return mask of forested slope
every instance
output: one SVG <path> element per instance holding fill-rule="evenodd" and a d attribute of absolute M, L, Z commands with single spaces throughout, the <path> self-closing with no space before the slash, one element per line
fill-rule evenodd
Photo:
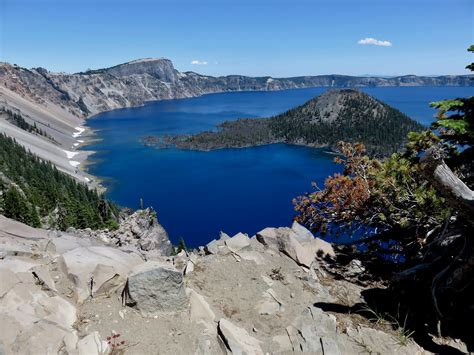
<path fill-rule="evenodd" d="M 26 150 L 12 139 L 2 134 L 0 138 L 0 206 L 4 215 L 35 227 L 46 225 L 63 230 L 71 226 L 79 228 L 90 228 L 111 227 L 115 226 L 114 217 L 117 210 L 115 206 L 106 200 L 95 190 L 91 190 L 84 184 L 79 183 L 75 179 L 60 171 L 50 163 L 42 160 Z"/>

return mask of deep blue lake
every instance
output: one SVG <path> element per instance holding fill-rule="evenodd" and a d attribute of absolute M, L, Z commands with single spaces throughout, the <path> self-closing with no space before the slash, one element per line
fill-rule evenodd
<path fill-rule="evenodd" d="M 289 226 L 294 215 L 292 198 L 312 190 L 310 182 L 314 181 L 322 186 L 325 178 L 340 169 L 333 162 L 333 156 L 320 149 L 291 146 L 281 144 L 241 149 L 228 149 L 209 152 L 186 151 L 174 149 L 158 149 L 142 145 L 138 140 L 146 135 L 189 133 L 212 129 L 221 122 L 244 117 L 263 117 L 276 114 L 303 103 L 328 89 L 322 88 L 312 88 L 271 92 L 242 92 L 215 94 L 194 98 L 153 102 L 141 107 L 116 110 L 97 115 L 88 121 L 88 126 L 95 130 L 101 140 L 85 147 L 98 152 L 90 159 L 94 163 L 88 167 L 90 173 L 101 178 L 107 189 L 107 197 L 125 207 L 138 208 L 140 197 L 144 199 L 144 205 L 153 207 L 158 213 L 158 219 L 166 229 L 175 244 L 183 236 L 188 246 L 198 246 L 218 237 L 220 230 L 232 235 L 240 231 L 252 235 L 265 227 Z M 363 91 L 395 107 L 427 126 L 433 121 L 434 110 L 429 107 L 429 102 L 443 99 L 474 95 L 474 87 L 395 87 L 391 88 L 364 88 Z"/>

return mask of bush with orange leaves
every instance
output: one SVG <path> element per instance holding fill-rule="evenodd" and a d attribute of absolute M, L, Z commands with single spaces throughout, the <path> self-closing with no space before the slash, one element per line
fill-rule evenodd
<path fill-rule="evenodd" d="M 431 230 L 440 226 L 451 212 L 442 199 L 421 175 L 418 168 L 416 151 L 410 147 L 403 153 L 397 153 L 383 160 L 368 157 L 362 144 L 339 142 L 338 146 L 341 154 L 334 161 L 344 165 L 343 174 L 338 173 L 326 179 L 323 190 L 314 185 L 316 191 L 296 198 L 294 201 L 297 214 L 296 220 L 322 235 L 353 237 L 354 244 L 366 243 L 375 254 L 382 257 L 403 255 L 404 259 L 415 257 L 424 243 L 427 233 Z M 413 133 L 410 137 L 410 142 L 433 141 L 437 138 L 429 132 Z"/>

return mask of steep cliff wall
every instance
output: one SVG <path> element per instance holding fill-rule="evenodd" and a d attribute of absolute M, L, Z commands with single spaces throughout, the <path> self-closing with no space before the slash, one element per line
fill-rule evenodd
<path fill-rule="evenodd" d="M 469 76 L 418 77 L 413 75 L 390 78 L 372 77 L 356 77 L 337 75 L 310 76 L 287 78 L 251 77 L 236 75 L 214 77 L 202 75 L 192 72 L 178 72 L 170 60 L 161 58 L 157 59 L 149 58 L 129 62 L 108 68 L 73 74 L 52 73 L 42 68 L 30 70 L 8 64 L 0 64 L 0 84 L 27 99 L 42 104 L 49 101 L 60 106 L 75 116 L 82 117 L 117 108 L 141 105 L 146 101 L 155 100 L 191 97 L 209 93 L 236 91 L 263 90 L 276 90 L 311 87 L 354 87 L 397 86 L 470 86 L 474 84 Z"/>

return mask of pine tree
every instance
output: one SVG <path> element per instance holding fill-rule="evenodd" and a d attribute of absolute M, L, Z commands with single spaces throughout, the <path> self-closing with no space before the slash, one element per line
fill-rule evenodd
<path fill-rule="evenodd" d="M 30 222 L 31 217 L 29 208 L 26 200 L 23 196 L 15 187 L 10 187 L 7 191 L 4 198 L 4 213 L 6 217 L 12 218 L 21 222 L 26 223 Z"/>
<path fill-rule="evenodd" d="M 84 228 L 103 228 L 115 224 L 111 223 L 118 214 L 116 206 L 103 198 L 96 190 L 90 190 L 87 185 L 78 182 L 66 174 L 61 172 L 49 162 L 43 161 L 21 146 L 13 139 L 0 134 L 0 170 L 6 179 L 0 181 L 0 189 L 3 194 L 3 208 L 5 216 L 13 218 L 35 227 L 41 225 L 41 218 L 49 216 L 52 226 L 64 230 L 70 226 Z M 12 181 L 17 188 L 12 187 Z"/>
<path fill-rule="evenodd" d="M 185 252 L 187 249 L 185 242 L 183 238 L 180 238 L 178 243 L 177 250 L 176 252 L 179 253 L 184 250 Z"/>

